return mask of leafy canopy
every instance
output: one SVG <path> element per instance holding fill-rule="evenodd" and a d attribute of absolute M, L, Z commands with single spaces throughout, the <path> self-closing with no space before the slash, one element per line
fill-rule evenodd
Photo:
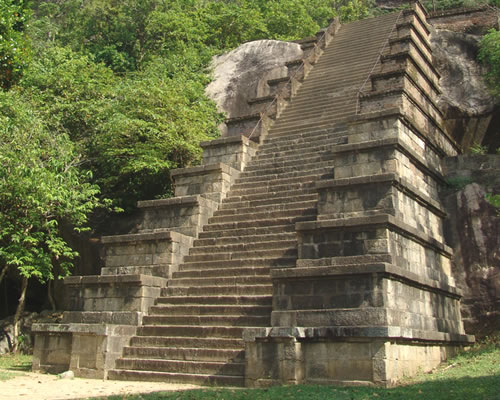
<path fill-rule="evenodd" d="M 76 255 L 60 235 L 59 230 L 59 221 L 66 221 L 71 224 L 78 230 L 84 229 L 90 212 L 100 205 L 98 198 L 98 187 L 89 183 L 90 176 L 79 168 L 79 158 L 72 143 L 66 135 L 49 133 L 41 119 L 15 92 L 0 92 L 0 265 L 4 268 L 16 267 L 20 275 L 27 278 L 34 277 L 42 281 L 54 278 L 52 262 L 58 259 L 63 276 L 69 272 L 70 262 Z"/>
<path fill-rule="evenodd" d="M 491 29 L 488 34 L 484 36 L 480 43 L 479 59 L 489 66 L 489 71 L 486 77 L 487 82 L 493 94 L 500 100 L 500 31 L 493 29 Z"/>
<path fill-rule="evenodd" d="M 21 76 L 23 70 L 27 65 L 31 57 L 30 46 L 25 34 L 25 29 L 30 12 L 24 0 L 2 0 L 0 3 L 0 87 L 7 89 L 17 82 Z"/>

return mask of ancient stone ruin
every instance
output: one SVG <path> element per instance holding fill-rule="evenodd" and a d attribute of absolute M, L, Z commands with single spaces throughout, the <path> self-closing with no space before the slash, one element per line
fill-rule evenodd
<path fill-rule="evenodd" d="M 432 368 L 474 339 L 464 332 L 460 311 L 461 294 L 451 274 L 452 249 L 445 244 L 443 224 L 447 216 L 437 193 L 444 183 L 442 159 L 462 151 L 447 131 L 439 104 L 439 74 L 434 65 L 425 10 L 416 2 L 411 9 L 342 25 L 335 21 L 315 37 L 300 42 L 302 58 L 286 62 L 283 76 L 268 76 L 245 106 L 245 114 L 228 119 L 223 138 L 202 144 L 204 151 L 202 166 L 173 171 L 175 198 L 138 202 L 143 217 L 133 233 L 101 238 L 105 248 L 105 264 L 99 276 L 75 276 L 64 280 L 70 296 L 62 324 L 37 324 L 33 369 L 56 372 L 71 369 L 77 376 L 258 387 L 273 384 L 316 383 L 392 384 L 405 375 Z"/>

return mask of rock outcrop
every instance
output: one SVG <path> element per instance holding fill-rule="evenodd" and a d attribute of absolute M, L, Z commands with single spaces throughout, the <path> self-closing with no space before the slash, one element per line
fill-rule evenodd
<path fill-rule="evenodd" d="M 497 210 L 486 199 L 487 193 L 500 193 L 500 156 L 490 155 L 476 155 L 447 158 L 445 165 L 448 180 L 455 189 L 451 189 L 445 194 L 444 199 L 449 217 L 447 228 L 447 240 L 454 250 L 454 276 L 458 285 L 464 292 L 462 303 L 462 313 L 466 331 L 480 336 L 487 335 L 490 331 L 500 329 L 500 220 Z"/>
<path fill-rule="evenodd" d="M 440 101 L 441 108 L 444 112 L 448 130 L 459 144 L 466 150 L 475 143 L 482 143 L 489 128 L 496 102 L 489 92 L 483 78 L 486 72 L 485 68 L 477 62 L 477 56 L 479 49 L 480 36 L 446 30 L 435 29 L 431 37 L 431 44 L 433 48 L 434 62 L 441 75 L 440 85 L 443 92 Z"/>
<path fill-rule="evenodd" d="M 253 98 L 267 95 L 265 91 L 267 80 L 286 76 L 287 72 L 286 63 L 302 58 L 303 54 L 300 44 L 273 40 L 261 40 L 246 43 L 230 52 L 214 58 L 212 63 L 214 80 L 207 87 L 206 94 L 215 101 L 220 111 L 226 113 L 226 118 L 232 118 L 249 114 L 250 108 L 248 101 Z"/>

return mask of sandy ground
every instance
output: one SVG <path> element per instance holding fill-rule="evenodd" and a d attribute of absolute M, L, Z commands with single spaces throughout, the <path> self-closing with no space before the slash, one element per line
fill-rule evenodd
<path fill-rule="evenodd" d="M 51 375 L 35 373 L 24 373 L 21 375 L 5 381 L 0 381 L 0 400 L 40 400 L 85 399 L 89 398 L 122 394 L 133 394 L 163 391 L 176 391 L 199 388 L 197 386 L 176 384 L 145 382 L 117 381 L 90 379 L 75 378 L 71 379 L 61 379 L 55 375 Z"/>

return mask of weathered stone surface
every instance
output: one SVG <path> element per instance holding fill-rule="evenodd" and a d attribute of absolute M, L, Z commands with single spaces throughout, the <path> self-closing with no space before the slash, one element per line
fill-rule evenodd
<path fill-rule="evenodd" d="M 287 76 L 288 72 L 286 65 L 287 62 L 302 58 L 303 52 L 299 44 L 272 40 L 260 40 L 247 43 L 228 53 L 215 58 L 212 65 L 214 70 L 214 79 L 207 87 L 206 94 L 215 101 L 219 109 L 229 118 L 239 117 L 248 114 L 252 108 L 247 101 L 256 97 L 269 95 L 266 91 L 267 80 Z"/>
<path fill-rule="evenodd" d="M 491 155 L 483 156 L 462 156 L 446 160 L 447 172 L 451 183 L 459 187 L 444 193 L 445 201 L 450 217 L 447 224 L 445 233 L 455 252 L 455 261 L 453 265 L 453 273 L 457 281 L 457 285 L 463 289 L 464 295 L 462 310 L 465 326 L 468 332 L 486 336 L 490 330 L 499 328 L 500 314 L 500 222 L 497 211 L 485 198 L 486 193 L 500 193 L 500 156 Z"/>
<path fill-rule="evenodd" d="M 482 142 L 489 126 L 495 102 L 484 82 L 482 76 L 486 73 L 485 68 L 477 62 L 478 45 L 480 40 L 480 36 L 437 29 L 431 34 L 431 43 L 433 48 L 434 62 L 442 77 L 440 83 L 443 92 L 440 101 L 440 105 L 444 112 L 445 122 L 450 132 L 459 143 L 466 149 L 473 144 Z"/>

